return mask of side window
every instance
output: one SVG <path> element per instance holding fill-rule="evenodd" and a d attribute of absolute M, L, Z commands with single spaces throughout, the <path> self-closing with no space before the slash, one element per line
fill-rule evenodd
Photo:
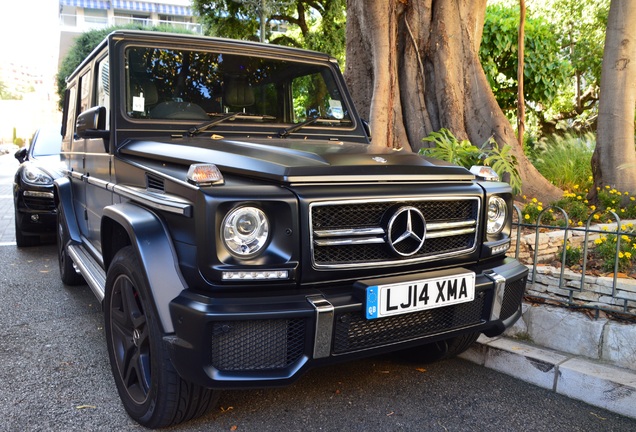
<path fill-rule="evenodd" d="M 324 118 L 329 118 L 337 120 L 350 119 L 342 102 L 342 99 L 336 85 L 331 79 L 325 82 L 325 76 L 319 73 L 315 73 L 310 75 L 300 76 L 293 79 L 292 84 L 292 97 L 294 114 L 296 122 L 303 121 L 311 117 L 318 116 Z"/>
<path fill-rule="evenodd" d="M 90 108 L 90 76 L 89 71 L 85 73 L 80 77 L 80 101 L 79 112 L 78 114 L 83 112 Z"/>
<path fill-rule="evenodd" d="M 108 129 L 110 112 L 110 95 L 109 72 L 109 63 L 107 58 L 100 60 L 97 66 L 96 89 L 96 105 L 101 106 L 106 108 L 106 124 Z"/>
<path fill-rule="evenodd" d="M 65 133 L 65 137 L 68 136 L 73 137 L 75 130 L 76 113 L 77 99 L 77 88 L 75 85 L 71 85 L 68 89 L 66 95 L 67 99 L 65 103 L 66 109 L 65 116 L 66 124 Z"/>

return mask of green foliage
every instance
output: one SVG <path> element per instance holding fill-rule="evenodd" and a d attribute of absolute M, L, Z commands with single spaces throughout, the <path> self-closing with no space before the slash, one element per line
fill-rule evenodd
<path fill-rule="evenodd" d="M 328 53 L 343 62 L 345 50 L 345 40 L 346 0 L 286 0 L 266 0 L 267 13 L 266 40 L 271 43 L 289 46 L 294 46 Z M 226 0 L 193 0 L 193 8 L 198 12 L 208 35 L 255 41 L 259 41 L 260 22 L 259 9 L 253 4 L 261 2 Z M 284 25 L 288 30 L 284 33 L 272 32 L 274 24 Z"/>
<path fill-rule="evenodd" d="M 529 133 L 551 133 L 557 130 L 586 130 L 592 127 L 597 113 L 598 93 L 606 24 L 610 0 L 544 0 L 528 3 L 525 30 L 524 90 L 528 117 L 538 121 L 539 130 L 525 131 Z M 517 40 L 519 20 L 519 2 L 499 0 L 488 5 L 480 54 L 481 60 L 498 102 L 508 117 L 515 117 L 517 86 Z"/>
<path fill-rule="evenodd" d="M 512 152 L 511 146 L 506 144 L 500 150 L 492 139 L 487 141 L 480 147 L 477 147 L 467 140 L 459 140 L 448 130 L 443 128 L 436 132 L 433 132 L 422 140 L 427 141 L 435 144 L 435 147 L 425 148 L 420 149 L 419 154 L 430 157 L 442 160 L 468 168 L 474 165 L 486 165 L 492 167 L 496 171 L 500 178 L 509 177 L 509 182 L 515 194 L 521 192 L 521 180 L 517 168 L 517 161 Z"/>
<path fill-rule="evenodd" d="M 580 264 L 583 255 L 581 247 L 572 246 L 568 240 L 566 245 L 565 252 L 565 262 L 566 266 L 571 266 Z M 562 247 L 559 251 L 559 256 L 562 256 L 563 252 Z"/>
<path fill-rule="evenodd" d="M 424 148 L 420 149 L 419 153 L 424 156 L 442 160 L 468 168 L 472 166 L 480 163 L 480 158 L 482 153 L 480 149 L 475 146 L 468 140 L 459 140 L 447 129 L 442 129 L 437 132 L 432 132 L 422 140 L 434 143 L 436 147 Z"/>
<path fill-rule="evenodd" d="M 7 85 L 1 80 L 0 81 L 0 100 L 20 100 L 23 98 L 21 94 L 17 94 L 9 89 Z"/>
<path fill-rule="evenodd" d="M 591 186 L 591 159 L 595 145 L 595 136 L 591 133 L 581 135 L 567 134 L 563 136 L 554 136 L 549 139 L 543 139 L 536 143 L 533 149 L 526 153 L 533 164 L 542 175 L 552 183 L 561 189 L 570 190 Z"/>
<path fill-rule="evenodd" d="M 163 25 L 150 27 L 134 24 L 123 26 L 114 26 L 102 29 L 91 30 L 81 34 L 75 39 L 74 43 L 66 57 L 63 60 L 56 76 L 57 86 L 57 90 L 59 98 L 59 107 L 62 111 L 64 104 L 64 94 L 66 90 L 66 79 L 97 46 L 103 41 L 106 36 L 116 30 L 126 29 L 131 30 L 145 30 L 191 34 L 192 32 L 184 29 Z"/>
<path fill-rule="evenodd" d="M 624 234 L 619 235 L 610 233 L 605 234 L 601 234 L 595 242 L 594 254 L 599 257 L 599 259 L 603 264 L 604 271 L 613 271 L 615 259 L 618 258 L 618 270 L 622 272 L 628 272 L 633 266 L 633 261 L 636 257 L 636 244 L 633 240 L 636 232 L 632 223 L 621 226 L 621 230 Z M 620 241 L 620 244 L 616 244 Z"/>
<path fill-rule="evenodd" d="M 517 100 L 518 33 L 519 17 L 518 7 L 508 7 L 498 4 L 488 5 L 480 50 L 480 59 L 500 107 L 505 111 L 516 110 Z M 549 105 L 566 83 L 571 72 L 568 64 L 559 56 L 560 48 L 554 27 L 541 17 L 534 17 L 529 14 L 526 18 L 524 52 L 524 98 L 534 104 Z"/>

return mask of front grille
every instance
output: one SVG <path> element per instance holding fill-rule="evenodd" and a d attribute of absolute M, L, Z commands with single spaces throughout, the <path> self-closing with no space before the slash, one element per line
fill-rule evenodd
<path fill-rule="evenodd" d="M 52 193 L 38 193 L 42 195 L 29 195 L 26 191 L 23 195 L 24 206 L 32 210 L 43 212 L 54 212 L 56 208 L 54 200 Z"/>
<path fill-rule="evenodd" d="M 339 354 L 377 347 L 433 335 L 457 328 L 482 324 L 485 320 L 484 301 L 486 296 L 484 292 L 479 292 L 472 302 L 390 317 L 368 320 L 359 312 L 344 313 L 336 317 L 334 353 Z"/>
<path fill-rule="evenodd" d="M 284 369 L 298 360 L 304 352 L 305 330 L 305 319 L 281 319 L 279 320 L 259 320 L 214 322 L 212 332 L 212 366 L 221 371 L 258 371 Z"/>
<path fill-rule="evenodd" d="M 480 202 L 478 198 L 463 197 L 450 199 L 435 199 L 412 201 L 403 201 L 389 200 L 383 201 L 337 202 L 313 204 L 310 208 L 313 255 L 313 261 L 316 267 L 371 267 L 380 264 L 388 265 L 406 261 L 440 260 L 452 255 L 470 252 L 475 249 Z M 402 255 L 391 248 L 387 241 L 387 232 L 390 219 L 403 206 L 413 207 L 421 213 L 425 220 L 426 234 L 423 246 L 413 253 Z"/>
<path fill-rule="evenodd" d="M 500 319 L 504 320 L 510 317 L 519 309 L 525 289 L 527 277 L 514 281 L 506 285 L 500 315 Z"/>

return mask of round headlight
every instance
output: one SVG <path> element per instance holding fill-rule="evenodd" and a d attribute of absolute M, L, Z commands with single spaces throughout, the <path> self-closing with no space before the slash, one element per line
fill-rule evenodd
<path fill-rule="evenodd" d="M 263 211 L 254 207 L 240 207 L 229 212 L 225 217 L 222 224 L 221 233 L 225 245 L 234 255 L 247 258 L 253 256 L 262 250 L 268 240 L 269 230 L 269 222 Z"/>
<path fill-rule="evenodd" d="M 48 174 L 42 170 L 36 167 L 29 164 L 26 164 L 22 172 L 22 177 L 25 182 L 30 184 L 37 185 L 53 185 L 53 178 Z"/>
<path fill-rule="evenodd" d="M 500 232 L 503 228 L 506 222 L 507 216 L 507 205 L 504 199 L 497 196 L 489 197 L 488 210 L 487 234 L 496 234 Z"/>

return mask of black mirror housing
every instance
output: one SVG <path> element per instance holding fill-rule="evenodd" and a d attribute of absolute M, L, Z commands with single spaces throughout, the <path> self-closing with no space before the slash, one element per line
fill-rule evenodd
<path fill-rule="evenodd" d="M 80 114 L 79 115 L 76 122 L 76 133 L 79 138 L 101 138 L 106 139 L 110 137 L 110 132 L 106 128 L 106 108 L 102 106 L 96 106 L 85 111 Z"/>

